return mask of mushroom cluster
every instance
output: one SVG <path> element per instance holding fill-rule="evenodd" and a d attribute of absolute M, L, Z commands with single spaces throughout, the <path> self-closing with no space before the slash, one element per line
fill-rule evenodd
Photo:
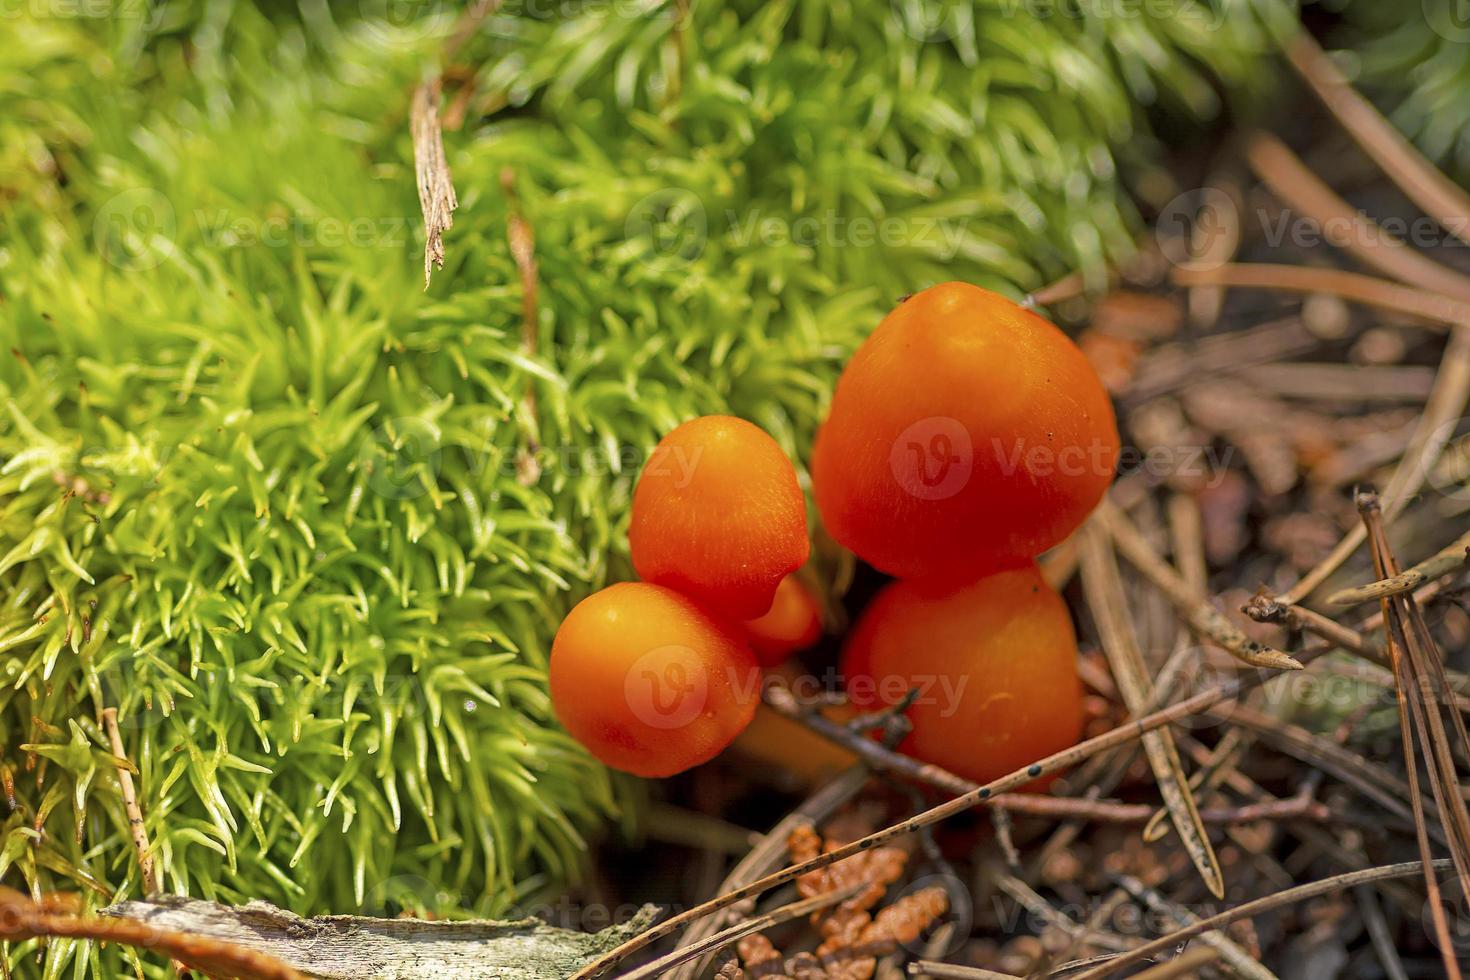
<path fill-rule="evenodd" d="M 760 695 L 761 665 L 773 665 L 820 634 L 814 599 L 792 576 L 810 554 L 805 502 L 793 465 L 774 439 L 754 424 L 729 416 L 705 416 L 680 425 L 665 436 L 650 454 L 635 488 L 629 532 L 631 559 L 642 582 L 613 585 L 580 602 L 567 616 L 553 642 L 550 664 L 552 702 L 565 727 L 600 760 L 614 768 L 644 776 L 669 776 L 711 759 L 735 739 L 752 720 Z"/>
<path fill-rule="evenodd" d="M 1075 635 L 1063 600 L 1043 579 L 1034 559 L 1078 529 L 1112 481 L 1120 447 L 1111 402 L 1086 357 L 1058 327 L 998 294 L 963 283 L 943 283 L 908 297 L 880 323 L 845 366 L 814 447 L 811 470 L 816 505 L 832 538 L 893 578 L 861 615 L 843 647 L 842 666 L 851 703 L 862 710 L 903 703 L 912 729 L 900 750 L 976 781 L 986 781 L 1075 742 L 1083 723 Z M 818 602 L 795 574 L 810 554 L 805 501 L 792 463 L 768 433 L 738 418 L 711 415 L 679 425 L 655 447 L 635 487 L 629 533 L 632 562 L 642 582 L 610 586 L 574 607 L 554 639 L 550 665 L 553 703 L 566 728 L 602 762 L 647 777 L 670 775 L 713 758 L 749 724 L 760 696 L 761 671 L 814 644 L 822 632 Z"/>

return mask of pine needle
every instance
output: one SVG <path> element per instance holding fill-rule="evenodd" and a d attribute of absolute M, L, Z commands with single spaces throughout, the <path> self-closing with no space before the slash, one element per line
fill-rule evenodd
<path fill-rule="evenodd" d="M 1082 529 L 1081 554 L 1082 579 L 1089 606 L 1098 627 L 1101 643 L 1126 706 L 1133 712 L 1140 712 L 1152 697 L 1153 691 L 1137 640 L 1118 571 L 1106 532 L 1091 522 Z M 1224 876 L 1200 816 L 1171 732 L 1166 728 L 1144 735 L 1142 740 L 1160 792 L 1182 842 L 1208 890 L 1219 899 L 1225 892 Z"/>

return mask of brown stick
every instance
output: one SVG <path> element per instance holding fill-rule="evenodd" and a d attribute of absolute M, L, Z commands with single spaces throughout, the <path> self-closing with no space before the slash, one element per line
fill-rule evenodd
<path fill-rule="evenodd" d="M 1422 562 L 1400 573 L 1366 585 L 1341 590 L 1329 596 L 1326 602 L 1336 605 L 1353 605 L 1367 601 L 1414 590 L 1427 581 L 1465 568 L 1470 555 L 1470 533 L 1463 535 L 1439 552 Z"/>
<path fill-rule="evenodd" d="M 113 755 L 124 763 L 116 768 L 125 811 L 137 856 L 144 896 L 151 896 L 160 890 L 150 850 L 143 816 L 130 770 L 127 766 L 127 757 L 118 726 L 116 707 L 107 707 L 101 714 Z"/>
<path fill-rule="evenodd" d="M 440 84 L 438 78 L 417 87 L 413 94 L 411 109 L 411 127 L 418 190 L 425 231 L 424 288 L 428 289 L 433 268 L 443 268 L 445 256 L 442 234 L 453 226 L 453 213 L 458 204 L 444 150 L 438 110 Z"/>
<path fill-rule="evenodd" d="M 1187 951 L 1173 959 L 1163 962 L 1134 975 L 1133 980 L 1171 980 L 1178 977 L 1193 977 L 1199 969 L 1212 963 L 1221 957 L 1217 950 L 1207 947 L 1198 947 Z"/>
<path fill-rule="evenodd" d="M 1235 263 L 1214 267 L 1178 266 L 1171 273 L 1172 280 L 1179 286 L 1215 285 L 1306 293 L 1329 293 L 1354 302 L 1440 324 L 1470 323 L 1470 302 L 1393 283 L 1377 277 L 1330 268 L 1258 263 Z"/>
<path fill-rule="evenodd" d="M 523 215 L 516 193 L 514 173 L 509 166 L 500 171 L 500 180 L 507 207 L 507 243 L 518 271 L 522 294 L 521 347 L 527 357 L 535 357 L 538 347 L 538 313 L 539 279 L 538 264 L 535 257 L 535 240 L 533 228 Z M 528 376 L 524 399 L 525 415 L 523 422 L 527 442 L 518 453 L 516 464 L 518 481 L 524 486 L 534 485 L 542 473 L 537 457 L 540 447 L 537 435 L 537 404 L 534 379 Z"/>
<path fill-rule="evenodd" d="M 618 980 L 647 980 L 663 976 L 669 971 L 703 954 L 711 952 L 742 938 L 842 902 L 867 886 L 866 882 L 858 881 L 848 887 L 827 892 L 783 906 L 759 916 L 753 917 L 687 946 L 681 947 L 643 966 L 620 976 Z"/>
<path fill-rule="evenodd" d="M 765 703 L 776 712 L 805 726 L 815 733 L 856 754 L 875 770 L 895 773 L 957 796 L 976 791 L 980 785 L 945 769 L 890 750 L 878 742 L 814 712 L 802 710 L 789 690 L 772 684 L 765 693 Z M 1020 814 L 1105 823 L 1136 823 L 1148 821 L 1155 809 L 1147 804 L 1130 804 L 1106 800 L 1038 795 L 1029 793 L 1002 793 L 988 798 L 986 805 Z M 1304 819 L 1327 822 L 1331 816 L 1327 806 L 1307 798 L 1292 798 L 1257 804 L 1199 811 L 1204 822 L 1215 824 L 1237 824 L 1267 820 Z"/>

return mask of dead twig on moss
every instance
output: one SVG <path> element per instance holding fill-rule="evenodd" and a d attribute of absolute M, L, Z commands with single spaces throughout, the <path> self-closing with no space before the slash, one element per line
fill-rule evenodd
<path fill-rule="evenodd" d="M 155 894 L 159 889 L 142 812 L 137 796 L 117 720 L 117 708 L 107 707 L 101 714 L 112 754 L 122 762 L 117 768 L 117 772 L 124 808 L 139 864 L 140 878 L 145 896 Z"/>
<path fill-rule="evenodd" d="M 421 84 L 414 90 L 411 107 L 411 128 L 417 184 L 425 233 L 424 272 L 424 289 L 428 289 L 433 268 L 443 269 L 445 260 L 443 234 L 453 226 L 453 213 L 458 203 L 444 149 L 438 110 L 440 84 L 438 78 Z"/>

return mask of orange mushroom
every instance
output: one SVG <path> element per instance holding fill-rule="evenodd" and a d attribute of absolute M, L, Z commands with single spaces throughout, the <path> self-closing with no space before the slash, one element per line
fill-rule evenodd
<path fill-rule="evenodd" d="M 680 591 L 711 609 L 737 619 L 751 619 L 767 613 L 782 579 L 805 562 L 809 553 L 804 499 L 790 460 L 771 437 L 751 423 L 729 416 L 704 416 L 678 426 L 658 443 L 640 476 L 633 498 L 629 538 L 633 564 L 641 579 Z"/>
<path fill-rule="evenodd" d="M 645 777 L 667 777 L 709 760 L 730 744 L 751 721 L 760 698 L 761 670 L 738 627 L 718 620 L 688 598 L 664 587 L 643 583 L 615 584 L 583 600 L 566 616 L 553 641 L 549 670 L 552 705 L 565 728 L 597 758 L 610 767 Z"/>
<path fill-rule="evenodd" d="M 1046 584 L 1034 562 L 1021 567 L 994 573 L 965 586 L 935 589 L 909 580 L 891 583 L 870 603 L 847 640 L 841 663 L 850 699 L 860 711 L 898 703 L 914 688 L 918 692 L 907 714 L 913 730 L 899 747 L 905 753 L 983 784 L 1076 743 L 1081 734 L 1084 717 L 1074 629 L 1062 598 Z"/>
<path fill-rule="evenodd" d="M 812 469 L 815 498 L 829 533 L 867 562 L 895 576 L 961 582 L 989 570 L 1039 555 L 1072 532 L 1100 500 L 1113 477 L 1120 446 L 1113 411 L 1103 385 L 1078 347 L 1058 327 L 1003 297 L 968 284 L 951 281 L 914 294 L 891 312 L 855 353 L 839 379 L 828 418 L 817 434 Z"/>
<path fill-rule="evenodd" d="M 812 646 L 821 636 L 820 608 L 816 599 L 805 585 L 794 575 L 787 575 L 778 586 L 770 608 L 763 616 L 745 621 L 744 626 L 752 648 L 763 667 L 773 667 L 780 664 L 794 653 Z"/>

